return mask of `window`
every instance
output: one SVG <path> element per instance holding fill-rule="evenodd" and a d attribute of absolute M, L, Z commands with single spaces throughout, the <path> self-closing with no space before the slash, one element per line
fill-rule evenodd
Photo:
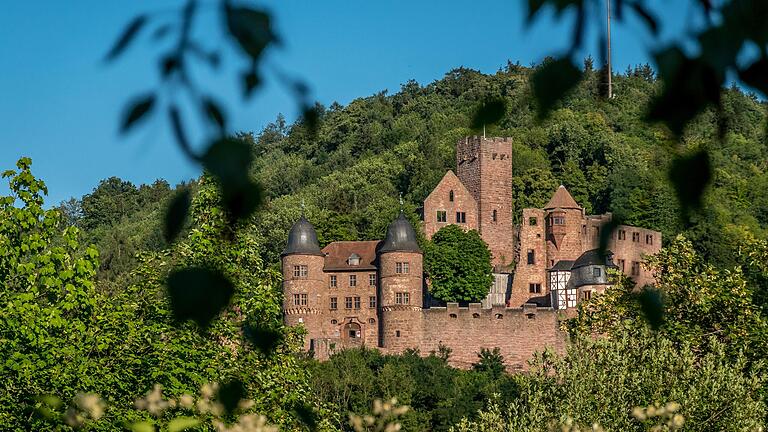
<path fill-rule="evenodd" d="M 583 299 L 585 300 L 589 300 L 591 299 L 591 295 L 592 291 L 584 291 L 583 294 Z"/>
<path fill-rule="evenodd" d="M 376 308 L 377 301 L 377 297 L 375 296 L 370 296 L 369 299 L 369 308 Z"/>
<path fill-rule="evenodd" d="M 307 306 L 308 300 L 308 294 L 294 294 L 293 297 L 293 302 L 294 306 Z"/>
<path fill-rule="evenodd" d="M 450 318 L 457 318 L 457 314 L 452 313 L 448 316 L 450 316 Z"/>
<path fill-rule="evenodd" d="M 587 233 L 587 229 L 586 225 L 582 225 L 582 234 L 586 235 Z"/>
<path fill-rule="evenodd" d="M 452 202 L 454 201 L 454 192 L 455 191 L 451 190 L 449 192 L 449 201 Z"/>
<path fill-rule="evenodd" d="M 456 223 L 466 223 L 466 212 L 456 212 Z"/>
<path fill-rule="evenodd" d="M 331 324 L 335 325 L 339 323 L 338 322 L 336 319 L 332 319 L 331 322 Z"/>
<path fill-rule="evenodd" d="M 447 216 L 446 211 L 438 210 L 437 213 L 437 222 L 447 222 Z"/>
<path fill-rule="evenodd" d="M 375 319 L 374 318 L 370 318 L 368 321 L 369 324 L 373 324 L 375 323 Z"/>
<path fill-rule="evenodd" d="M 527 252 L 527 264 L 530 265 L 534 265 L 535 263 L 535 252 L 533 249 L 529 249 Z"/>
<path fill-rule="evenodd" d="M 598 267 L 593 267 L 593 277 L 598 278 L 602 276 L 602 269 Z"/>
<path fill-rule="evenodd" d="M 396 337 L 400 338 L 398 337 L 400 337 L 400 332 L 398 329 L 396 332 Z"/>
<path fill-rule="evenodd" d="M 349 332 L 349 337 L 351 338 L 355 338 L 359 337 L 359 335 L 358 331 L 354 329 L 350 329 Z"/>
<path fill-rule="evenodd" d="M 356 287 L 357 279 L 356 275 L 350 275 L 349 278 L 349 286 L 352 287 Z"/>
<path fill-rule="evenodd" d="M 633 232 L 632 235 L 632 241 L 635 242 L 639 242 L 640 240 L 640 233 L 638 232 Z"/>
<path fill-rule="evenodd" d="M 409 272 L 409 263 L 407 262 L 397 262 L 396 265 L 396 273 L 401 274 L 408 274 Z"/>
<path fill-rule="evenodd" d="M 361 258 L 358 254 L 354 253 L 348 258 L 347 262 L 349 266 L 356 266 L 360 264 L 360 260 Z"/>
<path fill-rule="evenodd" d="M 496 319 L 503 319 L 503 314 L 499 314 L 501 313 L 495 315 Z"/>
<path fill-rule="evenodd" d="M 639 276 L 640 274 L 640 263 L 638 262 L 633 261 L 631 265 L 631 275 L 634 276 Z"/>
<path fill-rule="evenodd" d="M 352 297 L 345 297 L 345 308 L 348 309 L 352 309 Z"/>
<path fill-rule="evenodd" d="M 376 284 L 376 274 L 369 274 L 369 286 L 375 286 Z"/>
<path fill-rule="evenodd" d="M 306 278 L 308 273 L 308 267 L 305 265 L 294 265 L 293 268 L 293 276 L 296 278 Z"/>
<path fill-rule="evenodd" d="M 528 222 L 529 225 L 532 226 L 536 226 L 538 221 L 536 217 L 529 217 Z"/>
<path fill-rule="evenodd" d="M 646 244 L 652 245 L 653 243 L 653 236 L 651 235 L 647 235 L 646 234 L 645 239 Z"/>
<path fill-rule="evenodd" d="M 360 309 L 361 307 L 361 299 L 359 296 L 355 296 L 357 297 L 354 297 L 354 309 Z"/>
<path fill-rule="evenodd" d="M 333 310 L 337 310 L 338 306 L 337 298 L 335 297 L 331 297 L 330 300 L 330 309 Z"/>
<path fill-rule="evenodd" d="M 495 208 L 492 213 L 492 220 L 493 222 L 497 222 L 497 211 Z"/>
<path fill-rule="evenodd" d="M 626 270 L 625 269 L 625 260 L 623 259 L 618 259 L 617 262 L 620 269 L 623 274 Z"/>
<path fill-rule="evenodd" d="M 565 220 L 564 216 L 553 216 L 552 219 L 552 224 L 555 225 L 565 225 Z"/>
<path fill-rule="evenodd" d="M 337 276 L 335 275 L 331 275 L 330 277 L 329 286 L 332 288 L 336 288 L 337 286 Z"/>
<path fill-rule="evenodd" d="M 478 313 L 473 313 L 473 318 L 480 318 L 480 314 Z"/>
<path fill-rule="evenodd" d="M 529 286 L 529 293 L 541 293 L 541 284 L 539 283 L 530 283 Z"/>
<path fill-rule="evenodd" d="M 625 240 L 626 238 L 626 231 L 624 230 L 618 230 L 618 240 Z"/>
<path fill-rule="evenodd" d="M 410 293 L 406 292 L 400 292 L 396 293 L 396 304 L 403 304 L 405 305 L 410 304 Z"/>

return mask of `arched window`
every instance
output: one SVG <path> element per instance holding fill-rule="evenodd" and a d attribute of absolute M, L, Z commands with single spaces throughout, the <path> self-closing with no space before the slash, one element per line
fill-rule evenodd
<path fill-rule="evenodd" d="M 496 319 L 503 319 L 503 314 L 497 314 L 495 315 Z"/>
<path fill-rule="evenodd" d="M 477 313 L 473 313 L 473 318 L 479 318 L 480 316 L 481 315 Z"/>
<path fill-rule="evenodd" d="M 455 191 L 451 190 L 449 192 L 449 201 L 452 202 L 454 201 L 454 192 Z"/>
<path fill-rule="evenodd" d="M 374 318 L 370 318 L 368 321 L 369 324 L 373 324 L 375 323 L 375 319 Z"/>
<path fill-rule="evenodd" d="M 457 314 L 452 313 L 448 316 L 450 316 L 450 318 L 457 318 Z"/>

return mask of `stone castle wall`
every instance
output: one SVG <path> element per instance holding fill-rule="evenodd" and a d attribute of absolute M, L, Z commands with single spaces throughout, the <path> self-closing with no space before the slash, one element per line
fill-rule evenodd
<path fill-rule="evenodd" d="M 424 234 L 429 240 L 440 229 L 449 224 L 457 224 L 465 229 L 478 229 L 477 204 L 473 196 L 454 173 L 449 171 L 424 201 Z M 446 211 L 446 222 L 441 222 L 437 220 L 437 211 Z M 464 212 L 466 217 L 466 223 L 457 222 L 457 212 Z M 449 200 L 453 191 L 453 201 Z"/>

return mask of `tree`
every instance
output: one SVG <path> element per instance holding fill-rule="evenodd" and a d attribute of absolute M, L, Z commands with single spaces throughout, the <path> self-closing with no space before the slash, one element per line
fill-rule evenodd
<path fill-rule="evenodd" d="M 506 369 L 503 356 L 502 356 L 498 347 L 496 347 L 492 350 L 483 347 L 478 354 L 479 361 L 471 366 L 476 371 L 490 373 L 492 376 L 497 377 L 504 373 Z"/>
<path fill-rule="evenodd" d="M 466 231 L 456 225 L 447 225 L 434 234 L 430 242 L 426 243 L 424 253 L 424 266 L 430 292 L 435 298 L 448 302 L 463 302 L 480 301 L 486 297 L 494 280 L 490 260 L 490 253 L 486 244 L 475 230 Z"/>

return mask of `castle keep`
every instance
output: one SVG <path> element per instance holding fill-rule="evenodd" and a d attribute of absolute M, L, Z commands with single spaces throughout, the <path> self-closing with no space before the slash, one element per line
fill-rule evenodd
<path fill-rule="evenodd" d="M 611 220 L 611 214 L 587 215 L 563 185 L 558 188 L 543 209 L 523 209 L 521 225 L 513 224 L 512 191 L 512 141 L 507 138 L 467 137 L 457 144 L 456 174 L 449 170 L 424 202 L 423 229 L 428 239 L 446 224 L 456 224 L 464 228 L 477 230 L 491 251 L 495 281 L 488 296 L 482 303 L 434 305 L 428 298 L 423 271 L 422 253 L 417 242 L 414 228 L 402 213 L 389 225 L 385 240 L 334 242 L 321 249 L 313 226 L 304 216 L 291 228 L 282 258 L 285 321 L 287 325 L 303 325 L 307 331 L 304 347 L 322 359 L 339 349 L 356 346 L 376 347 L 387 353 L 398 353 L 413 347 L 426 355 L 444 345 L 452 349 L 450 361 L 455 366 L 466 367 L 477 361 L 477 354 L 481 349 L 499 347 L 510 369 L 522 369 L 533 353 L 548 347 L 561 350 L 564 342 L 558 330 L 558 315 L 571 312 L 580 300 L 588 299 L 610 287 L 609 267 L 624 272 L 640 286 L 653 282 L 653 276 L 640 266 L 646 256 L 657 253 L 661 246 L 661 234 L 655 231 L 620 224 L 610 235 L 606 257 L 598 253 L 601 232 Z"/>

